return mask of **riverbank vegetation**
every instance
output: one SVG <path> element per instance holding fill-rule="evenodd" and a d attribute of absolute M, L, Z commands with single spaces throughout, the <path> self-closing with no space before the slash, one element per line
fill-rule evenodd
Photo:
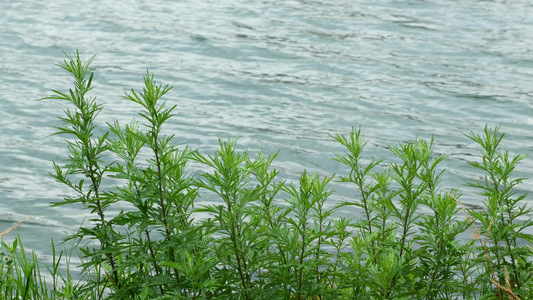
<path fill-rule="evenodd" d="M 532 234 L 531 208 L 525 205 L 525 195 L 515 194 L 523 179 L 513 177 L 513 170 L 526 156 L 513 155 L 502 149 L 503 134 L 496 128 L 485 127 L 481 134 L 471 133 L 465 135 L 479 147 L 479 158 L 469 163 L 484 178 L 467 184 L 477 189 L 482 210 L 469 210 L 461 205 L 459 190 L 440 190 L 439 185 L 444 172 L 440 164 L 446 157 L 433 153 L 433 140 L 419 139 L 389 147 L 396 160 L 392 162 L 368 158 L 360 130 L 354 130 L 348 135 L 332 136 L 346 151 L 332 156 L 339 164 L 339 175 L 322 176 L 304 171 L 297 182 L 282 182 L 272 164 L 278 154 L 252 154 L 236 151 L 236 139 L 219 140 L 219 149 L 211 156 L 183 146 L 176 146 L 174 136 L 163 135 L 162 129 L 178 108 L 162 100 L 171 87 L 158 85 L 151 74 L 144 75 L 144 89 L 127 93 L 125 100 L 139 105 L 139 118 L 128 124 L 110 123 L 107 128 L 97 128 L 95 120 L 105 107 L 89 95 L 93 77 L 90 67 L 94 57 L 84 62 L 77 53 L 58 65 L 74 77 L 74 87 L 65 91 L 55 91 L 47 100 L 62 100 L 68 105 L 55 132 L 66 139 L 69 155 L 66 161 L 54 162 L 51 176 L 71 190 L 70 196 L 51 204 L 55 206 L 71 205 L 85 210 L 92 216 L 68 239 L 79 245 L 69 252 L 61 251 L 52 243 L 54 264 L 42 267 L 36 256 L 25 251 L 20 237 L 1 244 L 0 295 L 1 299 L 529 299 L 533 297 Z M 333 192 L 327 185 L 333 180 L 340 180 L 353 188 L 353 198 L 340 203 L 330 200 Z M 337 212 L 354 206 L 362 213 L 351 218 L 339 217 Z M 203 166 L 203 172 L 190 172 L 191 162 Z M 198 204 L 201 197 L 213 199 L 208 206 Z M 72 256 L 81 259 L 81 265 L 70 263 Z M 73 271 L 81 272 L 79 281 L 70 275 Z M 15 229 L 17 224 L 2 233 Z"/>

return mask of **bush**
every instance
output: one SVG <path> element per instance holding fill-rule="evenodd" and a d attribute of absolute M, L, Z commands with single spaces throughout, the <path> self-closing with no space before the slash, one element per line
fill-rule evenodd
<path fill-rule="evenodd" d="M 351 184 L 359 196 L 335 206 L 326 204 L 333 193 L 327 186 L 335 177 L 323 177 L 303 171 L 297 183 L 280 182 L 271 165 L 278 153 L 253 155 L 236 151 L 236 140 L 219 140 L 219 150 L 213 155 L 204 155 L 195 150 L 173 144 L 173 137 L 160 133 L 177 106 L 169 107 L 161 99 L 172 88 L 156 84 L 152 74 L 146 73 L 143 91 L 131 91 L 124 99 L 139 104 L 141 120 L 125 125 L 114 122 L 103 135 L 97 135 L 95 119 L 104 107 L 88 96 L 93 78 L 90 67 L 94 57 L 84 62 L 77 53 L 59 65 L 74 77 L 74 88 L 64 92 L 55 91 L 51 99 L 67 101 L 72 108 L 66 110 L 56 134 L 66 135 L 69 158 L 65 164 L 54 164 L 53 178 L 72 189 L 73 196 L 54 203 L 53 206 L 79 204 L 90 212 L 92 218 L 69 238 L 79 244 L 82 280 L 76 283 L 70 275 L 58 272 L 64 253 L 55 254 L 48 282 L 40 273 L 36 255 L 26 256 L 19 237 L 11 245 L 3 242 L 0 293 L 4 299 L 480 299 L 529 298 L 533 296 L 533 270 L 530 258 L 533 236 L 527 233 L 533 224 L 526 216 L 532 211 L 523 202 L 525 195 L 515 195 L 515 188 L 524 180 L 511 178 L 512 171 L 525 156 L 512 156 L 499 148 L 503 137 L 498 128 L 485 128 L 483 135 L 471 133 L 466 136 L 480 146 L 481 161 L 469 164 L 485 173 L 485 180 L 469 184 L 478 189 L 486 208 L 480 211 L 466 210 L 461 204 L 459 190 L 441 191 L 439 186 L 443 172 L 438 166 L 445 157 L 433 154 L 433 141 L 419 139 L 389 148 L 400 162 L 387 164 L 382 160 L 374 160 L 364 166 L 361 161 L 365 145 L 360 130 L 352 130 L 349 136 L 337 135 L 332 137 L 345 147 L 345 152 L 332 158 L 347 167 L 347 174 L 339 180 Z M 347 206 L 357 206 L 365 213 L 354 219 L 336 218 L 335 210 Z M 187 165 L 191 160 L 204 165 L 207 171 L 197 177 L 188 172 Z M 219 200 L 210 205 L 195 207 L 195 201 L 206 194 Z M 470 227 L 475 230 L 474 239 L 465 242 L 459 239 Z M 108 213 L 110 207 L 122 208 L 116 216 Z M 209 218 L 195 219 L 200 212 L 209 214 Z M 423 205 L 431 214 L 419 213 Z M 389 167 L 384 171 L 378 171 L 377 165 Z"/>

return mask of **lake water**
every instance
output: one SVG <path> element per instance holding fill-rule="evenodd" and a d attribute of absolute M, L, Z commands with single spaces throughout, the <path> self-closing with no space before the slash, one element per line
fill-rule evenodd
<path fill-rule="evenodd" d="M 107 106 L 98 119 L 99 126 L 117 119 L 125 124 L 137 115 L 138 107 L 121 98 L 126 90 L 142 88 L 142 77 L 148 68 L 160 83 L 175 86 L 166 98 L 169 104 L 177 104 L 177 114 L 166 127 L 166 133 L 176 134 L 176 141 L 209 154 L 216 150 L 218 137 L 240 137 L 239 146 L 253 154 L 262 149 L 268 154 L 281 149 L 275 167 L 281 170 L 280 179 L 294 180 L 305 169 L 324 175 L 346 174 L 347 169 L 328 158 L 344 150 L 329 135 L 348 134 L 352 128 L 361 126 L 364 138 L 368 141 L 366 157 L 391 158 L 386 146 L 409 141 L 416 137 L 435 138 L 435 153 L 451 155 L 442 165 L 447 169 L 442 188 L 461 187 L 465 206 L 479 208 L 482 200 L 462 184 L 482 177 L 466 162 L 475 160 L 476 146 L 462 134 L 472 131 L 480 133 L 485 125 L 500 125 L 506 134 L 505 145 L 512 153 L 527 153 L 533 150 L 533 1 L 448 1 L 444 0 L 410 1 L 379 0 L 255 1 L 220 0 L 206 1 L 70 1 L 0 0 L 0 231 L 17 221 L 35 217 L 17 229 L 28 247 L 47 254 L 50 238 L 57 240 L 74 231 L 86 215 L 74 207 L 48 208 L 50 202 L 59 200 L 70 191 L 45 175 L 52 170 L 51 161 L 61 162 L 67 156 L 63 137 L 50 137 L 66 103 L 37 100 L 50 94 L 50 89 L 64 90 L 71 86 L 71 78 L 54 64 L 78 49 L 85 60 L 97 52 L 93 95 Z M 337 182 L 330 185 L 337 191 L 331 202 L 352 198 L 354 191 Z M 533 159 L 527 159 L 517 171 L 516 176 L 533 177 Z M 526 180 L 518 193 L 532 193 L 533 180 Z M 358 211 L 341 211 L 346 216 L 356 215 Z"/>

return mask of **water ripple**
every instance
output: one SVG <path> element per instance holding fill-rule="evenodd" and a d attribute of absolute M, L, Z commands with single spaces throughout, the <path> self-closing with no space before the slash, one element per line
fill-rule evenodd
<path fill-rule="evenodd" d="M 61 161 L 65 156 L 65 143 L 60 137 L 49 137 L 65 104 L 51 101 L 39 102 L 52 89 L 65 89 L 72 80 L 52 64 L 63 59 L 62 50 L 71 53 L 78 48 L 84 57 L 97 53 L 94 97 L 107 104 L 98 121 L 101 130 L 116 118 L 125 123 L 136 117 L 139 107 L 122 99 L 123 92 L 139 87 L 148 68 L 160 82 L 175 86 L 166 101 L 178 105 L 177 114 L 164 132 L 176 135 L 176 140 L 208 153 L 215 151 L 218 137 L 240 137 L 241 149 L 270 152 L 282 149 L 275 164 L 284 179 L 293 180 L 305 169 L 327 174 L 348 171 L 327 158 L 342 151 L 329 134 L 349 132 L 351 128 L 361 126 L 368 141 L 368 157 L 391 157 L 386 145 L 412 140 L 416 136 L 435 139 L 437 153 L 451 153 L 445 165 L 448 171 L 444 183 L 447 187 L 456 186 L 480 176 L 465 164 L 475 158 L 475 146 L 461 134 L 473 130 L 479 132 L 485 123 L 502 126 L 507 135 L 507 147 L 514 153 L 532 152 L 533 145 L 533 30 L 533 4 L 529 1 L 402 1 L 324 0 L 276 1 L 272 0 L 134 1 L 25 1 L 0 1 L 0 56 L 0 129 L 0 210 L 11 214 L 13 220 L 41 214 L 42 207 L 69 192 L 43 175 L 51 171 L 50 160 Z M 53 235 L 60 236 L 78 224 L 82 216 L 74 207 L 50 210 L 62 216 L 42 217 L 53 224 Z M 533 162 L 527 161 L 517 170 L 520 176 L 532 177 Z M 466 205 L 477 208 L 480 200 L 464 187 Z M 335 183 L 331 186 L 339 191 L 338 199 L 352 197 L 345 186 Z M 525 193 L 533 190 L 529 180 L 523 188 Z M 36 237 L 36 244 L 49 239 Z"/>

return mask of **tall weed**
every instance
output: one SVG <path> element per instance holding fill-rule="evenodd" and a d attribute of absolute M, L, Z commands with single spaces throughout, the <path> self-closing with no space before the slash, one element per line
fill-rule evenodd
<path fill-rule="evenodd" d="M 79 247 L 82 278 L 76 282 L 70 275 L 70 252 L 57 252 L 53 243 L 53 262 L 45 277 L 35 254 L 26 253 L 19 238 L 1 244 L 0 296 L 7 299 L 505 299 L 527 299 L 533 297 L 531 251 L 531 209 L 525 203 L 525 195 L 516 195 L 517 186 L 524 181 L 511 175 L 525 155 L 512 155 L 500 148 L 504 134 L 486 127 L 483 135 L 471 133 L 466 136 L 479 145 L 481 158 L 469 164 L 484 173 L 484 180 L 469 185 L 477 189 L 485 206 L 484 210 L 467 210 L 461 205 L 459 189 L 441 189 L 440 184 L 445 173 L 440 164 L 447 157 L 435 155 L 433 140 L 415 139 L 389 148 L 394 161 L 365 158 L 365 143 L 359 130 L 332 137 L 346 149 L 332 158 L 345 166 L 337 180 L 353 188 L 352 197 L 340 203 L 333 202 L 330 184 L 336 175 L 321 176 L 305 170 L 295 182 L 280 181 L 272 165 L 278 153 L 253 155 L 238 150 L 236 139 L 219 140 L 219 149 L 209 156 L 196 150 L 175 146 L 176 136 L 165 134 L 164 126 L 177 110 L 162 100 L 172 87 L 157 84 L 150 72 L 145 75 L 143 89 L 128 92 L 123 100 L 139 107 L 139 119 L 123 124 L 117 121 L 98 128 L 97 116 L 104 108 L 90 94 L 93 76 L 90 66 L 95 57 L 83 62 L 77 52 L 58 65 L 74 77 L 74 87 L 63 92 L 57 91 L 47 99 L 66 101 L 69 105 L 55 133 L 65 137 L 70 156 L 62 163 L 54 163 L 51 176 L 71 190 L 72 195 L 52 205 L 71 205 L 86 210 L 91 218 L 70 237 Z M 203 167 L 205 172 L 190 172 L 187 166 L 192 162 Z M 199 198 L 208 199 L 211 204 L 198 206 Z M 67 262 L 67 274 L 62 274 L 59 266 Z M 470 240 L 463 237 L 473 230 L 475 236 Z M 362 214 L 350 217 L 354 209 Z"/>

